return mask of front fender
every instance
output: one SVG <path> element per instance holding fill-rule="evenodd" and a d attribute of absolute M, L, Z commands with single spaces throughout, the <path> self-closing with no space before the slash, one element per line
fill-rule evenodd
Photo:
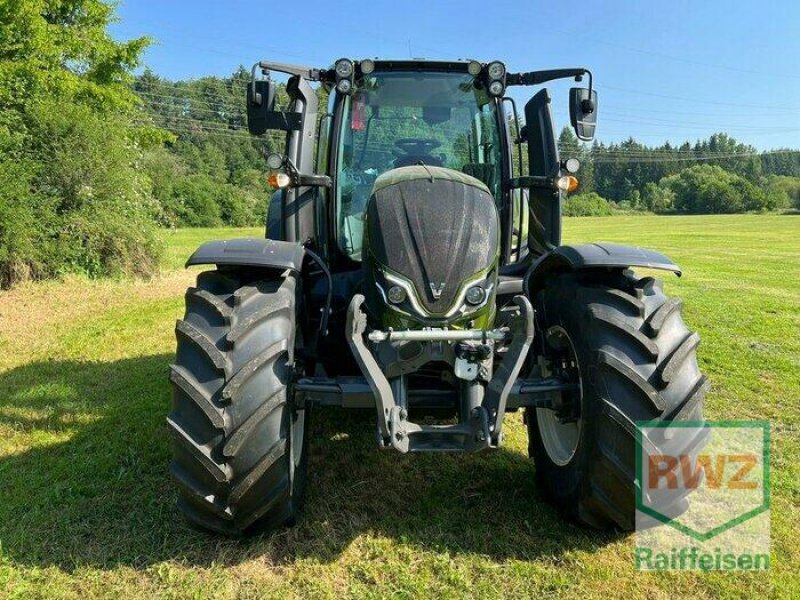
<path fill-rule="evenodd" d="M 197 249 L 186 262 L 186 266 L 209 264 L 287 269 L 300 272 L 302 268 L 305 251 L 304 247 L 297 243 L 267 239 L 251 238 L 215 241 L 206 242 Z"/>
<path fill-rule="evenodd" d="M 640 267 L 670 271 L 681 277 L 682 272 L 679 267 L 663 254 L 646 249 L 603 242 L 573 246 L 565 245 L 558 247 L 539 258 L 530 268 L 525 277 L 525 287 L 530 297 L 543 287 L 545 280 L 557 272 L 574 271 L 602 268 L 621 268 Z"/>

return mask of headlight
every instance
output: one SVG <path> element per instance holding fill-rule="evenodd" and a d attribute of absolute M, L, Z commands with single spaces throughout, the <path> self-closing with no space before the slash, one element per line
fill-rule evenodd
<path fill-rule="evenodd" d="M 492 81 L 489 86 L 488 91 L 493 96 L 501 96 L 503 93 L 504 87 L 501 81 Z"/>
<path fill-rule="evenodd" d="M 353 71 L 353 63 L 348 59 L 339 59 L 335 64 L 335 70 L 338 77 L 344 78 L 348 78 L 352 75 Z"/>
<path fill-rule="evenodd" d="M 375 69 L 375 64 L 373 60 L 369 59 L 365 59 L 360 62 L 360 67 L 362 74 L 367 75 L 371 74 Z"/>
<path fill-rule="evenodd" d="M 505 66 L 500 62 L 496 61 L 489 64 L 487 70 L 488 75 L 491 80 L 502 80 L 506 73 Z"/>
<path fill-rule="evenodd" d="M 480 74 L 482 68 L 479 62 L 474 60 L 469 62 L 468 67 L 468 72 L 471 76 L 476 77 Z"/>
<path fill-rule="evenodd" d="M 481 285 L 476 285 L 469 288 L 466 294 L 465 298 L 467 303 L 474 306 L 483 303 L 486 298 L 486 291 Z"/>
<path fill-rule="evenodd" d="M 393 304 L 400 304 L 405 301 L 407 296 L 405 291 L 401 286 L 395 285 L 388 289 L 387 296 L 388 300 Z"/>

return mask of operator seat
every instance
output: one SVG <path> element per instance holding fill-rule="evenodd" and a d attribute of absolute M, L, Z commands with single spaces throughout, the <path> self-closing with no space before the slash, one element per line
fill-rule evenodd
<path fill-rule="evenodd" d="M 421 163 L 427 166 L 443 167 L 444 165 L 442 159 L 429 155 L 404 155 L 394 160 L 394 167 L 397 168 L 417 165 Z"/>

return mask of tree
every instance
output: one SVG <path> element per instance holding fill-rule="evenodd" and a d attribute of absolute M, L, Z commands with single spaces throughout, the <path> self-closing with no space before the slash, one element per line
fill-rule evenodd
<path fill-rule="evenodd" d="M 81 271 L 93 276 L 114 273 L 148 274 L 156 270 L 159 252 L 154 220 L 157 207 L 147 191 L 147 181 L 136 168 L 143 136 L 129 125 L 137 99 L 130 89 L 131 72 L 148 40 L 143 38 L 118 43 L 105 31 L 113 16 L 113 6 L 99 0 L 6 0 L 0 4 L 0 182 L 15 182 L 0 197 L 0 285 L 7 286 L 27 277 L 49 277 L 65 271 Z"/>

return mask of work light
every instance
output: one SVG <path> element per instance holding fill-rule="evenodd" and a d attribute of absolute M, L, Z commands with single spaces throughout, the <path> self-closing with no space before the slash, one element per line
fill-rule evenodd
<path fill-rule="evenodd" d="M 336 85 L 336 90 L 343 94 L 349 94 L 352 89 L 352 82 L 348 79 L 340 79 Z"/>
<path fill-rule="evenodd" d="M 504 84 L 500 81 L 492 81 L 489 85 L 488 92 L 493 96 L 498 97 L 502 95 L 504 91 Z"/>
<path fill-rule="evenodd" d="M 336 79 L 335 85 L 338 92 L 345 95 L 349 95 L 353 91 L 354 85 L 353 76 L 354 78 L 354 63 L 349 59 L 343 58 L 336 61 L 334 65 L 334 68 Z"/>
<path fill-rule="evenodd" d="M 371 74 L 375 69 L 375 62 L 370 59 L 365 59 L 360 62 L 360 67 L 362 74 L 367 75 Z"/>
<path fill-rule="evenodd" d="M 348 59 L 339 59 L 335 64 L 335 69 L 337 77 L 344 78 L 349 78 L 353 73 L 353 63 Z"/>
<path fill-rule="evenodd" d="M 488 65 L 487 70 L 488 77 L 492 80 L 501 80 L 505 77 L 506 71 L 505 67 L 502 63 L 498 61 L 494 61 Z"/>
<path fill-rule="evenodd" d="M 468 72 L 471 76 L 476 77 L 481 73 L 482 67 L 478 61 L 473 60 L 468 63 Z"/>

